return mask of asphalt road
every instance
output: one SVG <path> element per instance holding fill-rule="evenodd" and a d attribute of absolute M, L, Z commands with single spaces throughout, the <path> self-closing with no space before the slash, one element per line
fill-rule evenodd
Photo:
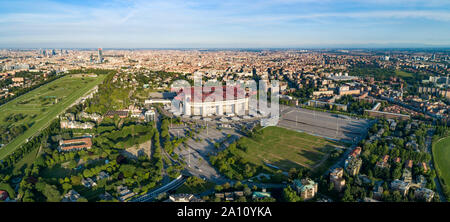
<path fill-rule="evenodd" d="M 427 137 L 425 143 L 427 147 L 427 151 L 432 157 L 432 158 L 429 163 L 430 168 L 433 170 L 435 169 L 434 166 L 433 162 L 432 145 L 432 136 L 434 135 L 434 131 L 430 129 L 427 132 Z M 438 176 L 436 176 L 434 180 L 434 181 L 436 185 L 436 189 L 442 203 L 447 201 L 442 189 Z"/>
<path fill-rule="evenodd" d="M 179 177 L 164 185 L 151 191 L 144 195 L 136 198 L 130 201 L 131 202 L 147 202 L 151 201 L 156 198 L 162 193 L 165 193 L 169 191 L 174 190 L 183 185 L 187 178 L 186 176 L 179 176 Z"/>

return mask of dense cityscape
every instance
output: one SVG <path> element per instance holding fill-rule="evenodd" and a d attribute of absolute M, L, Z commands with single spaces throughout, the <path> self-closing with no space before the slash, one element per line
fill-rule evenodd
<path fill-rule="evenodd" d="M 158 220 L 177 221 L 264 220 L 275 221 L 340 219 L 360 221 L 369 219 L 409 221 L 441 215 L 445 219 L 450 197 L 450 30 L 450 1 L 439 0 L 77 0 L 0 0 L 0 209 L 4 222 L 8 217 L 63 220 L 69 217 L 80 220 Z"/>

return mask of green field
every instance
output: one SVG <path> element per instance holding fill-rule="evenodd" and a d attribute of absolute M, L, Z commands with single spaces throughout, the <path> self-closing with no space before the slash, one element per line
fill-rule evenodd
<path fill-rule="evenodd" d="M 399 70 L 396 70 L 395 72 L 396 76 L 403 77 L 413 77 L 413 74 L 411 73 Z"/>
<path fill-rule="evenodd" d="M 440 140 L 435 144 L 433 144 L 433 155 L 436 169 L 438 172 L 440 179 L 445 183 L 441 185 L 448 187 L 447 188 L 447 190 L 450 190 L 450 136 Z"/>
<path fill-rule="evenodd" d="M 20 161 L 15 164 L 13 170 L 13 174 L 18 174 L 23 171 L 23 169 L 32 165 L 36 159 L 39 149 L 34 149 L 29 153 L 24 156 Z"/>
<path fill-rule="evenodd" d="M 247 152 L 242 152 L 242 156 L 250 162 L 258 166 L 262 166 L 266 169 L 265 163 L 274 165 L 284 170 L 288 170 L 291 168 L 295 168 L 302 166 L 314 169 L 326 161 L 329 152 L 335 149 L 335 146 L 339 146 L 340 144 L 323 138 L 278 127 L 269 127 L 262 129 L 261 134 L 248 138 L 244 137 L 239 140 L 239 144 L 247 147 Z"/>
<path fill-rule="evenodd" d="M 0 125 L 10 124 L 15 125 L 29 124 L 31 127 L 15 138 L 7 145 L 0 149 L 0 159 L 2 159 L 26 142 L 27 139 L 33 136 L 48 125 L 56 117 L 91 89 L 95 86 L 102 82 L 105 76 L 100 74 L 98 77 L 78 77 L 66 76 L 51 82 L 17 98 L 0 107 Z M 22 113 L 22 118 L 21 118 L 13 123 L 6 123 L 6 118 Z"/>

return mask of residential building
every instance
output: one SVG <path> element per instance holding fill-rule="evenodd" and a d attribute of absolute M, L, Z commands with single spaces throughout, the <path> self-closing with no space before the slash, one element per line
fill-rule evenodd
<path fill-rule="evenodd" d="M 68 151 L 86 149 L 90 149 L 92 146 L 92 141 L 91 137 L 81 137 L 83 138 L 78 138 L 67 140 L 60 140 L 59 143 L 59 148 L 58 146 L 59 151 Z"/>
<path fill-rule="evenodd" d="M 128 111 L 120 111 L 122 110 L 117 111 L 109 110 L 105 115 L 105 117 L 112 118 L 117 115 L 120 118 L 126 118 L 128 115 Z"/>
<path fill-rule="evenodd" d="M 423 200 L 427 202 L 431 202 L 434 196 L 435 192 L 429 189 L 425 188 L 420 188 L 416 189 L 414 194 L 415 198 L 419 200 Z"/>
<path fill-rule="evenodd" d="M 5 200 L 9 197 L 8 192 L 3 190 L 0 190 L 0 200 L 4 201 Z"/>
<path fill-rule="evenodd" d="M 344 172 L 343 168 L 335 168 L 330 174 L 330 182 L 334 184 L 334 189 L 340 192 L 341 191 L 342 191 L 345 186 L 345 179 L 341 177 L 343 177 L 343 172 Z"/>
<path fill-rule="evenodd" d="M 204 116 L 216 115 L 220 116 L 226 114 L 245 115 L 249 110 L 249 94 L 242 88 L 238 86 L 208 87 L 193 87 L 185 89 L 179 89 L 173 103 L 177 105 L 178 109 L 171 110 L 177 115 L 199 115 Z"/>
<path fill-rule="evenodd" d="M 60 123 L 60 127 L 63 129 L 91 129 L 96 126 L 95 125 L 95 124 L 91 122 L 84 122 L 73 121 L 65 120 L 61 120 Z"/>
<path fill-rule="evenodd" d="M 89 188 L 93 187 L 97 185 L 95 181 L 90 178 L 83 178 L 81 182 L 85 187 Z"/>
<path fill-rule="evenodd" d="M 353 157 L 350 157 L 350 158 L 346 160 L 346 171 L 352 176 L 354 176 L 358 174 L 360 169 L 362 165 L 362 161 L 361 158 L 357 157 L 358 158 Z"/>
<path fill-rule="evenodd" d="M 407 194 L 410 188 L 410 183 L 400 180 L 397 179 L 391 182 L 391 189 L 399 191 L 401 195 L 402 194 L 404 196 Z"/>
<path fill-rule="evenodd" d="M 314 180 L 309 179 L 305 179 L 299 180 L 297 179 L 293 182 L 294 188 L 303 200 L 308 200 L 314 197 L 318 191 L 318 184 L 313 181 Z"/>
<path fill-rule="evenodd" d="M 73 190 L 71 190 L 67 193 L 66 193 L 61 201 L 62 202 L 77 202 L 78 199 L 82 197 L 81 196 L 79 193 L 72 189 Z"/>
<path fill-rule="evenodd" d="M 174 194 L 169 196 L 168 202 L 204 202 L 203 200 L 196 197 L 192 194 Z"/>

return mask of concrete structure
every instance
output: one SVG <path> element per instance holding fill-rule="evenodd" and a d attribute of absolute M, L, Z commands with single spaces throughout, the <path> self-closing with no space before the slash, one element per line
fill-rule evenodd
<path fill-rule="evenodd" d="M 97 122 L 100 122 L 102 120 L 102 116 L 96 113 L 94 113 L 90 114 L 85 112 L 81 112 L 77 115 L 78 119 L 89 119 L 93 120 Z"/>
<path fill-rule="evenodd" d="M 360 89 L 348 90 L 341 90 L 340 88 L 339 93 L 340 96 L 347 95 L 358 95 L 362 92 L 361 91 Z"/>
<path fill-rule="evenodd" d="M 314 198 L 314 197 L 318 191 L 318 184 L 313 181 L 310 179 L 305 179 L 299 180 L 297 179 L 293 181 L 294 188 L 300 196 L 302 199 L 307 200 Z"/>
<path fill-rule="evenodd" d="M 362 161 L 360 158 L 351 156 L 345 162 L 345 168 L 348 173 L 353 176 L 359 174 L 360 169 L 362 165 Z"/>
<path fill-rule="evenodd" d="M 155 119 L 155 114 L 156 116 L 155 110 L 151 109 L 147 111 L 146 111 L 144 115 L 145 115 L 145 119 L 147 122 L 154 121 Z"/>
<path fill-rule="evenodd" d="M 323 91 L 315 91 L 313 92 L 313 96 L 315 97 L 324 96 L 322 95 L 332 96 L 334 93 L 334 91 L 330 90 L 325 90 Z"/>
<path fill-rule="evenodd" d="M 77 202 L 78 199 L 82 197 L 81 196 L 79 193 L 72 189 L 73 190 L 71 190 L 67 193 L 66 193 L 61 201 L 62 202 Z"/>
<path fill-rule="evenodd" d="M 347 105 L 335 103 L 329 102 L 320 101 L 316 100 L 309 100 L 308 103 L 309 106 L 316 107 L 328 107 L 329 109 L 333 109 L 331 108 L 336 107 L 337 110 L 347 111 Z"/>
<path fill-rule="evenodd" d="M 406 182 L 397 179 L 391 182 L 391 187 L 394 191 L 395 190 L 399 191 L 401 195 L 405 196 L 408 192 L 410 187 L 410 183 Z"/>
<path fill-rule="evenodd" d="M 98 63 L 102 63 L 103 61 L 103 57 L 102 48 L 99 48 L 98 51 Z"/>
<path fill-rule="evenodd" d="M 393 113 L 378 111 L 370 110 L 366 110 L 363 112 L 368 115 L 374 117 L 382 117 L 388 119 L 393 119 L 408 120 L 410 119 L 410 115 L 406 115 L 402 114 Z"/>
<path fill-rule="evenodd" d="M 169 196 L 168 202 L 204 202 L 204 201 L 196 197 L 192 194 L 174 194 Z"/>
<path fill-rule="evenodd" d="M 172 102 L 172 101 L 168 99 L 147 99 L 146 101 L 145 99 L 145 104 L 164 104 L 162 105 L 171 104 Z"/>
<path fill-rule="evenodd" d="M 115 114 L 116 115 L 120 118 L 126 118 L 128 115 L 128 111 L 115 111 L 109 110 L 111 111 L 107 111 L 107 114 L 106 112 L 105 117 L 112 118 L 114 118 Z"/>
<path fill-rule="evenodd" d="M 435 193 L 431 190 L 426 188 L 418 188 L 420 189 L 416 189 L 414 194 L 415 198 L 419 200 L 423 200 L 427 202 L 431 202 L 433 198 Z"/>
<path fill-rule="evenodd" d="M 60 128 L 65 129 L 92 129 L 95 125 L 94 123 L 88 122 L 84 122 L 84 123 L 76 121 L 62 120 L 60 122 Z"/>

